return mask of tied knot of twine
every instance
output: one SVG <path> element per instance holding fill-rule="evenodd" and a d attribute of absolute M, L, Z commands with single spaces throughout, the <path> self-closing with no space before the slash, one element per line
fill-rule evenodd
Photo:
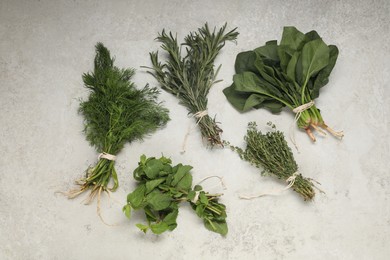
<path fill-rule="evenodd" d="M 190 124 L 188 127 L 188 129 L 183 141 L 182 149 L 181 153 L 185 153 L 186 149 L 186 145 L 188 137 L 193 130 L 200 122 L 202 119 L 204 117 L 208 115 L 208 113 L 207 109 L 205 110 L 196 112 L 190 117 L 195 117 L 197 119 L 195 127 L 193 127 L 192 129 Z"/>
<path fill-rule="evenodd" d="M 298 119 L 299 118 L 301 113 L 306 110 L 313 106 L 315 104 L 314 100 L 311 100 L 310 102 L 303 104 L 302 105 L 297 107 L 292 110 L 292 111 L 298 115 Z"/>
<path fill-rule="evenodd" d="M 209 176 L 204 178 L 196 184 L 198 185 L 204 181 L 211 178 L 218 178 L 223 189 L 224 190 L 228 189 L 227 188 L 224 182 L 222 177 L 218 176 L 214 175 L 216 176 Z M 191 202 L 196 203 L 199 199 L 200 192 L 203 190 L 199 190 L 201 191 L 195 191 L 195 195 L 193 199 L 192 198 Z M 211 187 L 212 188 L 216 187 L 218 185 Z"/>
<path fill-rule="evenodd" d="M 194 114 L 193 113 L 193 117 L 197 118 L 198 120 L 197 119 L 197 123 L 198 125 L 200 121 L 204 116 L 208 115 L 208 111 L 206 110 L 202 110 L 204 111 L 199 111 Z"/>
<path fill-rule="evenodd" d="M 294 145 L 297 150 L 298 151 L 299 151 L 298 146 L 295 139 L 294 128 L 293 128 L 295 123 L 296 124 L 301 116 L 302 112 L 303 112 L 310 108 L 315 104 L 314 100 L 311 100 L 310 102 L 303 104 L 293 109 L 292 111 L 296 114 L 293 123 L 291 124 L 290 131 L 290 139 L 291 141 Z"/>
<path fill-rule="evenodd" d="M 111 161 L 115 161 L 116 160 L 116 156 L 105 152 L 103 152 L 98 155 L 98 160 L 103 159 L 101 158 L 106 159 Z"/>
<path fill-rule="evenodd" d="M 285 191 L 291 188 L 294 184 L 296 179 L 299 175 L 300 173 L 297 171 L 290 176 L 286 179 L 286 181 L 288 184 L 287 186 L 282 189 L 275 190 L 268 192 L 262 193 L 255 195 L 239 195 L 239 198 L 242 199 L 250 200 L 261 197 L 265 196 L 280 195 Z"/>

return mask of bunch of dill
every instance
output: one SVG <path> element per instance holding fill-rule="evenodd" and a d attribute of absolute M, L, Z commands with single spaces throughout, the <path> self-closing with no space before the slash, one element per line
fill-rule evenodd
<path fill-rule="evenodd" d="M 114 191 L 118 188 L 118 177 L 114 166 L 115 162 L 115 155 L 119 153 L 125 143 L 129 143 L 135 140 L 141 139 L 146 135 L 165 125 L 169 119 L 168 110 L 160 105 L 157 100 L 159 92 L 157 88 L 151 88 L 147 85 L 142 89 L 137 89 L 131 79 L 135 73 L 133 69 L 120 69 L 114 65 L 114 58 L 112 58 L 108 49 L 101 43 L 97 43 L 95 47 L 96 49 L 96 54 L 94 62 L 94 72 L 83 74 L 83 80 L 86 88 L 91 91 L 87 100 L 81 102 L 79 112 L 84 116 L 85 132 L 87 139 L 96 149 L 101 154 L 96 165 L 87 169 L 85 177 L 76 182 L 81 187 L 68 193 L 68 198 L 73 198 L 86 191 L 91 190 L 87 203 L 89 203 L 98 195 L 98 204 L 100 201 L 100 193 Z M 114 181 L 112 187 L 108 188 L 111 178 Z"/>
<path fill-rule="evenodd" d="M 219 53 L 224 46 L 226 41 L 233 41 L 237 38 L 238 34 L 234 29 L 226 33 L 226 24 L 216 32 L 216 28 L 211 32 L 206 22 L 203 27 L 192 33 L 186 36 L 182 45 L 185 46 L 186 54 L 182 56 L 182 52 L 177 40 L 171 32 L 167 34 L 164 29 L 160 35 L 156 39 L 162 43 L 161 47 L 168 55 L 165 63 L 160 63 L 157 52 L 150 53 L 152 65 L 152 71 L 147 72 L 155 77 L 160 84 L 161 88 L 174 95 L 179 99 L 181 104 L 187 108 L 189 113 L 196 119 L 201 131 L 202 136 L 207 139 L 209 146 L 222 145 L 221 136 L 222 131 L 215 119 L 210 117 L 207 113 L 207 105 L 208 101 L 207 96 L 212 86 L 217 83 L 216 78 L 219 68 L 215 72 L 214 67 L 214 62 Z"/>
<path fill-rule="evenodd" d="M 288 145 L 282 132 L 276 130 L 275 125 L 269 122 L 268 125 L 272 127 L 273 130 L 264 134 L 260 131 L 257 130 L 257 126 L 255 122 L 250 122 L 248 125 L 247 133 L 244 139 L 246 143 L 246 148 L 244 150 L 238 147 L 230 146 L 230 148 L 238 153 L 241 159 L 247 161 L 258 168 L 263 168 L 265 173 L 291 183 L 292 184 L 291 188 L 302 196 L 306 200 L 311 200 L 315 197 L 314 185 L 311 179 L 305 178 L 298 171 L 298 166 L 293 156 L 291 149 Z"/>

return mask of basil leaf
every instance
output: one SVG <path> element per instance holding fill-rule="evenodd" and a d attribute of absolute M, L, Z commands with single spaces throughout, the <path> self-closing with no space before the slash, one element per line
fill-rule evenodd
<path fill-rule="evenodd" d="M 131 206 L 128 204 L 123 207 L 123 211 L 126 217 L 129 219 L 131 218 Z"/>
<path fill-rule="evenodd" d="M 152 209 L 157 211 L 165 209 L 169 207 L 171 203 L 172 199 L 171 198 L 168 194 L 162 193 L 157 190 L 154 190 L 146 196 L 146 201 L 148 204 Z"/>
<path fill-rule="evenodd" d="M 228 227 L 226 222 L 220 222 L 212 221 L 204 220 L 204 223 L 205 227 L 211 231 L 218 233 L 224 236 L 227 235 L 228 231 Z"/>
<path fill-rule="evenodd" d="M 139 185 L 134 191 L 128 195 L 127 200 L 130 204 L 132 208 L 137 209 L 141 207 L 142 203 L 144 200 L 146 188 L 145 185 Z"/>
<path fill-rule="evenodd" d="M 178 209 L 175 209 L 174 211 L 166 215 L 164 219 L 163 218 L 164 223 L 166 223 L 169 227 L 170 230 L 172 230 L 176 228 L 177 227 L 177 223 L 176 221 L 178 214 Z"/>
<path fill-rule="evenodd" d="M 136 228 L 137 226 L 142 232 L 146 233 L 149 228 L 148 226 L 141 224 L 136 224 Z"/>
<path fill-rule="evenodd" d="M 162 162 L 160 160 L 153 158 L 153 159 L 147 162 L 144 168 L 145 173 L 148 178 L 153 179 L 157 177 L 160 171 L 161 169 L 162 171 L 163 166 Z"/>
<path fill-rule="evenodd" d="M 179 182 L 193 167 L 188 165 L 180 165 L 177 170 L 176 174 L 175 174 L 171 183 L 172 186 L 176 186 Z"/>
<path fill-rule="evenodd" d="M 156 224 L 151 224 L 150 227 L 151 231 L 155 234 L 160 234 L 168 230 L 169 228 L 169 226 L 164 222 L 160 222 Z"/>
<path fill-rule="evenodd" d="M 187 191 L 190 189 L 191 189 L 192 183 L 192 175 L 188 173 L 187 172 L 177 184 L 176 187 L 178 190 L 182 190 Z"/>
<path fill-rule="evenodd" d="M 150 193 L 151 191 L 165 181 L 166 180 L 162 178 L 160 179 L 153 180 L 146 182 L 145 186 L 146 184 L 146 194 Z"/>

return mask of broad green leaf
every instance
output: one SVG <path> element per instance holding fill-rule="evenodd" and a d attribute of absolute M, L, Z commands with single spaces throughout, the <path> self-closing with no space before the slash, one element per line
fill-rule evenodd
<path fill-rule="evenodd" d="M 178 209 L 175 209 L 175 210 L 168 214 L 164 217 L 163 222 L 165 222 L 169 227 L 173 227 L 174 228 L 169 230 L 173 230 L 177 225 L 176 221 L 177 219 L 178 213 Z"/>
<path fill-rule="evenodd" d="M 263 95 L 257 94 L 253 94 L 249 96 L 249 97 L 246 101 L 244 106 L 243 111 L 246 111 L 254 107 L 256 107 L 260 105 L 268 98 Z"/>
<path fill-rule="evenodd" d="M 192 190 L 190 191 L 189 192 L 187 196 L 188 200 L 192 201 L 195 197 L 196 193 L 196 192 Z"/>
<path fill-rule="evenodd" d="M 131 207 L 135 209 L 137 209 L 141 206 L 144 199 L 145 195 L 146 188 L 145 185 L 139 185 L 134 191 L 128 195 L 127 200 L 128 203 L 130 203 Z"/>
<path fill-rule="evenodd" d="M 131 218 L 131 206 L 128 204 L 123 207 L 123 211 L 126 217 L 129 219 Z"/>
<path fill-rule="evenodd" d="M 171 159 L 163 156 L 159 159 L 163 164 L 168 165 L 172 163 Z"/>
<path fill-rule="evenodd" d="M 260 57 L 257 57 L 259 58 L 255 61 L 255 65 L 258 71 L 257 73 L 258 78 L 263 82 L 264 80 L 268 88 L 272 88 L 273 85 L 277 85 L 277 79 L 275 79 L 274 75 L 273 68 L 264 64 L 264 60 Z"/>
<path fill-rule="evenodd" d="M 305 39 L 305 35 L 294 27 L 284 27 L 282 37 L 280 44 L 278 48 L 278 53 L 280 60 L 280 66 L 284 72 L 286 72 L 288 64 L 289 63 L 291 58 L 294 54 L 296 51 L 301 49 Z"/>
<path fill-rule="evenodd" d="M 159 192 L 161 191 L 155 190 L 154 190 L 146 196 L 146 201 L 151 208 L 151 209 L 156 210 L 162 210 L 168 208 L 170 205 L 172 200 L 170 196 L 167 194 Z"/>
<path fill-rule="evenodd" d="M 299 52 L 295 52 L 293 56 L 291 58 L 287 66 L 287 70 L 286 71 L 287 76 L 293 81 L 295 81 L 296 77 L 295 76 L 296 68 L 298 60 L 300 54 Z"/>
<path fill-rule="evenodd" d="M 202 217 L 205 211 L 205 206 L 202 204 L 198 204 L 196 207 L 195 211 L 198 217 Z"/>
<path fill-rule="evenodd" d="M 187 190 L 191 189 L 192 183 L 192 175 L 190 173 L 186 173 L 183 177 L 178 183 L 176 186 L 177 189 L 180 190 L 189 191 Z"/>
<path fill-rule="evenodd" d="M 140 158 L 140 162 L 143 166 L 146 162 L 146 157 L 143 153 L 143 156 L 142 154 Z"/>
<path fill-rule="evenodd" d="M 276 41 L 272 41 L 265 45 L 255 49 L 254 51 L 258 57 L 260 56 L 266 65 L 272 66 L 277 65 L 280 61 L 278 54 L 278 46 L 276 45 Z"/>
<path fill-rule="evenodd" d="M 140 229 L 142 232 L 146 233 L 149 228 L 149 227 L 143 224 L 139 224 L 141 223 L 137 224 L 136 223 L 136 227 Z"/>
<path fill-rule="evenodd" d="M 142 167 L 137 167 L 133 172 L 133 176 L 135 180 L 140 181 L 144 178 L 141 178 L 145 175 L 144 170 L 143 171 Z"/>
<path fill-rule="evenodd" d="M 287 46 L 278 45 L 278 54 L 280 61 L 280 67 L 282 70 L 282 71 L 286 72 L 287 66 L 291 58 L 295 52 L 294 50 Z"/>
<path fill-rule="evenodd" d="M 150 227 L 151 231 L 155 234 L 160 234 L 168 230 L 169 228 L 169 226 L 164 222 L 160 222 L 156 224 L 151 224 Z"/>
<path fill-rule="evenodd" d="M 329 76 L 333 69 L 336 63 L 338 55 L 339 52 L 337 47 L 333 45 L 329 45 L 329 62 L 327 66 L 319 72 L 314 82 L 313 88 L 311 89 L 310 94 L 311 98 L 314 99 L 318 97 L 320 88 L 324 86 L 328 83 L 329 79 Z"/>
<path fill-rule="evenodd" d="M 228 227 L 226 222 L 219 222 L 213 221 L 209 222 L 209 221 L 205 219 L 204 222 L 205 227 L 209 230 L 220 234 L 223 236 L 225 236 L 228 232 Z"/>
<path fill-rule="evenodd" d="M 233 106 L 236 109 L 241 112 L 245 112 L 250 109 L 246 108 L 245 109 L 245 105 L 246 101 L 250 95 L 250 93 L 246 93 L 235 91 L 235 87 L 234 82 L 231 86 L 224 89 L 223 92 L 225 96 L 228 100 Z"/>
<path fill-rule="evenodd" d="M 153 158 L 152 160 L 148 161 L 144 167 L 145 174 L 146 174 L 149 179 L 153 179 L 157 177 L 161 169 L 162 171 L 163 166 L 162 162 L 160 160 Z"/>
<path fill-rule="evenodd" d="M 159 179 L 151 180 L 152 181 L 147 181 L 145 185 L 146 185 L 146 194 L 150 193 L 151 191 L 165 181 L 164 177 Z"/>
<path fill-rule="evenodd" d="M 243 73 L 234 75 L 233 78 L 234 83 L 236 91 L 249 93 L 268 94 L 269 94 L 267 90 L 264 86 L 264 85 L 269 84 L 268 82 L 264 83 L 264 80 L 262 80 L 255 74 L 251 72 L 245 72 Z"/>
<path fill-rule="evenodd" d="M 203 189 L 201 185 L 195 185 L 194 187 L 194 191 L 201 191 Z"/>
<path fill-rule="evenodd" d="M 317 73 L 322 69 L 326 67 L 329 63 L 329 48 L 321 39 L 317 39 L 308 43 L 304 45 L 301 56 L 302 60 L 302 77 L 306 82 L 309 78 Z"/>
<path fill-rule="evenodd" d="M 306 42 L 306 43 L 313 40 L 320 39 L 321 39 L 321 38 L 316 31 L 313 30 L 305 34 L 305 37 L 304 42 Z"/>
<path fill-rule="evenodd" d="M 151 210 L 149 206 L 145 206 L 147 207 L 144 207 L 144 212 L 146 217 L 149 222 L 150 224 L 150 222 L 154 222 L 158 220 L 159 219 L 158 212 L 155 213 L 155 212 Z"/>
<path fill-rule="evenodd" d="M 209 201 L 208 201 L 207 197 L 204 192 L 201 192 L 199 196 L 199 199 L 202 204 L 207 205 L 208 205 Z"/>
<path fill-rule="evenodd" d="M 295 51 L 301 49 L 305 39 L 305 35 L 294 27 L 292 26 L 287 26 L 289 27 L 284 27 L 281 42 L 280 40 L 280 45 L 283 46 L 287 46 L 291 49 Z"/>
<path fill-rule="evenodd" d="M 168 175 L 172 173 L 172 166 L 169 164 L 164 164 L 162 169 L 159 173 L 159 176 L 163 177 Z"/>
<path fill-rule="evenodd" d="M 282 109 L 285 105 L 277 101 L 273 100 L 265 100 L 261 105 L 261 106 L 266 108 L 270 110 L 273 113 L 280 113 Z"/>
<path fill-rule="evenodd" d="M 176 173 L 175 174 L 171 183 L 172 186 L 176 186 L 179 182 L 184 176 L 184 175 L 190 171 L 193 167 L 188 165 L 180 165 L 178 168 Z"/>
<path fill-rule="evenodd" d="M 237 55 L 235 63 L 235 69 L 236 73 L 240 73 L 245 71 L 249 71 L 256 72 L 256 68 L 254 67 L 254 63 L 256 59 L 256 55 L 254 51 L 245 51 L 247 52 L 242 52 Z"/>

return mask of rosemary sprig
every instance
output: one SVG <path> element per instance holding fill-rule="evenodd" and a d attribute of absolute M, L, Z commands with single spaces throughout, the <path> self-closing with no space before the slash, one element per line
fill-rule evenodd
<path fill-rule="evenodd" d="M 163 30 L 156 39 L 162 43 L 161 47 L 168 55 L 167 61 L 163 63 L 159 61 L 158 52 L 154 52 L 150 53 L 152 65 L 151 71 L 147 72 L 155 77 L 161 86 L 161 88 L 174 95 L 179 99 L 181 104 L 187 107 L 189 114 L 193 115 L 197 121 L 202 135 L 212 147 L 216 145 L 222 145 L 221 136 L 222 130 L 217 124 L 215 119 L 206 114 L 208 101 L 207 96 L 211 87 L 216 83 L 220 81 L 216 80 L 220 65 L 215 72 L 214 67 L 214 62 L 220 51 L 224 46 L 226 41 L 235 41 L 238 35 L 236 28 L 226 33 L 225 32 L 227 24 L 226 24 L 216 32 L 216 28 L 211 32 L 207 23 L 201 28 L 199 28 L 197 32 L 193 32 L 186 36 L 182 45 L 185 46 L 186 54 L 183 58 L 181 52 L 181 48 L 178 43 L 177 39 L 171 32 L 167 33 Z"/>
<path fill-rule="evenodd" d="M 292 189 L 301 195 L 306 200 L 311 200 L 315 197 L 314 185 L 311 179 L 303 177 L 298 171 L 298 166 L 293 156 L 291 149 L 288 145 L 282 132 L 276 130 L 275 125 L 269 122 L 268 125 L 272 127 L 273 131 L 268 132 L 265 134 L 257 130 L 257 126 L 255 122 L 249 122 L 247 133 L 244 138 L 246 145 L 245 150 L 234 146 L 230 146 L 231 149 L 239 154 L 240 158 L 251 163 L 258 168 L 263 168 L 264 172 L 283 180 L 287 181 L 291 176 L 296 175 L 292 187 Z"/>

